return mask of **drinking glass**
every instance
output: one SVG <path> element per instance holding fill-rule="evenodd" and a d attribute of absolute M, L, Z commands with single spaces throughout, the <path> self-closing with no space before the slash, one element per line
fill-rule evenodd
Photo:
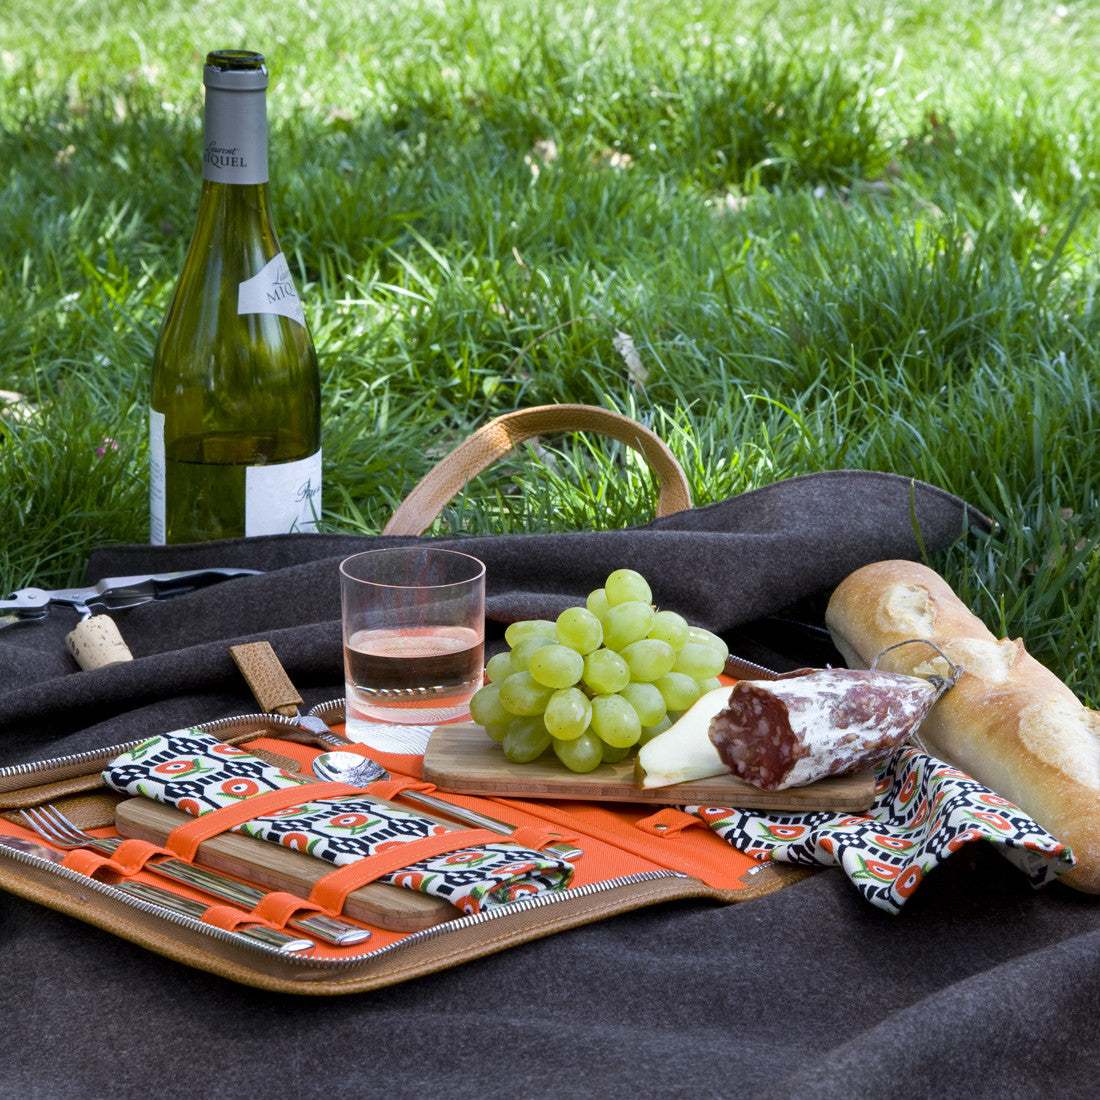
<path fill-rule="evenodd" d="M 349 736 L 357 723 L 438 723 L 467 716 L 469 699 L 481 685 L 483 674 L 484 606 L 485 565 L 477 558 L 455 551 L 413 546 L 368 551 L 346 558 L 340 568 L 347 720 Z"/>

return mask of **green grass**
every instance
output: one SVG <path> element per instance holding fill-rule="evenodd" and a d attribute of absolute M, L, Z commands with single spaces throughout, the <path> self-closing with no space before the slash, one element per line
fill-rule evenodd
<path fill-rule="evenodd" d="M 524 405 L 574 400 L 623 410 L 654 426 L 678 453 L 700 504 L 807 471 L 856 466 L 916 475 L 968 498 L 999 521 L 998 534 L 957 547 L 932 561 L 994 629 L 1021 637 L 1086 699 L 1100 703 L 1096 610 L 1100 599 L 1097 273 L 1100 13 L 1083 0 L 1062 5 L 988 0 L 696 3 L 505 0 L 336 0 L 320 7 L 291 2 L 268 14 L 227 14 L 223 4 L 10 2 L 0 20 L 0 347 L 0 388 L 22 395 L 0 420 L 0 587 L 72 582 L 95 545 L 147 539 L 145 423 L 150 350 L 188 241 L 197 198 L 202 54 L 219 45 L 249 45 L 269 55 L 272 189 L 280 235 L 305 300 L 324 375 L 326 528 L 375 533 L 431 462 L 487 418 Z M 654 491 L 644 472 L 601 441 L 554 439 L 498 464 L 445 512 L 437 530 L 493 531 L 623 526 L 650 516 Z M 628 336 L 645 370 L 644 382 L 629 368 L 621 334 Z"/>

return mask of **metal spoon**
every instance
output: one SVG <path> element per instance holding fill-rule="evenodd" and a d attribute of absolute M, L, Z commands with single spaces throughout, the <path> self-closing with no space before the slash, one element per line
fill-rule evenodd
<path fill-rule="evenodd" d="M 391 774 L 376 762 L 357 753 L 344 751 L 322 753 L 310 765 L 313 774 L 319 778 L 359 786 L 389 779 Z M 497 819 L 435 797 L 428 793 L 412 790 L 403 790 L 399 797 L 434 812 L 444 814 L 464 824 L 494 832 L 502 836 L 510 836 L 514 827 Z M 583 851 L 564 844 L 551 844 L 549 849 L 562 858 L 572 860 L 584 855 Z"/>

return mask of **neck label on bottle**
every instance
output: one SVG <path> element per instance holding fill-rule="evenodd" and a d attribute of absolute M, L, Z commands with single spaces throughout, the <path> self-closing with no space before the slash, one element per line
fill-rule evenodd
<path fill-rule="evenodd" d="M 270 313 L 283 315 L 305 326 L 304 311 L 299 298 L 284 254 L 280 252 L 274 257 L 253 277 L 240 283 L 238 290 L 238 314 L 259 313 Z"/>
<path fill-rule="evenodd" d="M 202 178 L 214 182 L 243 185 L 254 185 L 268 182 L 268 163 L 265 91 L 227 91 L 223 89 L 207 87 L 205 100 Z"/>

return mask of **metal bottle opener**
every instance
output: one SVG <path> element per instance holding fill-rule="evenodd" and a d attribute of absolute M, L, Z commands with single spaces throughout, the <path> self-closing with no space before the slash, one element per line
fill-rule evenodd
<path fill-rule="evenodd" d="M 46 618 L 52 605 L 72 607 L 86 617 L 92 614 L 91 607 L 101 607 L 106 610 L 117 610 L 186 593 L 229 578 L 262 572 L 257 570 L 232 568 L 210 568 L 197 570 L 102 579 L 92 586 L 49 591 L 33 587 L 14 591 L 8 599 L 0 599 L 0 629 L 19 623 Z"/>
<path fill-rule="evenodd" d="M 0 630 L 18 623 L 44 619 L 54 605 L 71 607 L 80 613 L 81 621 L 66 637 L 66 644 L 82 670 L 88 670 L 132 660 L 132 655 L 113 620 L 105 613 L 93 614 L 92 607 L 117 610 L 186 593 L 233 577 L 260 572 L 252 569 L 210 568 L 190 571 L 108 578 L 86 587 L 49 591 L 38 588 L 25 588 L 0 601 Z"/>

